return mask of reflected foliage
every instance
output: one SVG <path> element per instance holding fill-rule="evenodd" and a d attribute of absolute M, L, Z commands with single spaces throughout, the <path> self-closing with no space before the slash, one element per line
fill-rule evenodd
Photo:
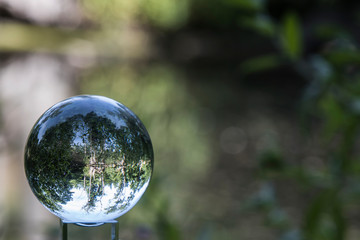
<path fill-rule="evenodd" d="M 31 188 L 42 204 L 57 216 L 66 220 L 80 222 L 100 222 L 116 218 L 128 211 L 139 199 L 146 189 L 152 173 L 153 163 L 153 152 L 150 138 L 145 128 L 137 117 L 128 109 L 119 103 L 103 97 L 91 96 L 79 96 L 64 101 L 54 106 L 42 115 L 31 131 L 25 151 L 25 164 L 26 174 Z"/>

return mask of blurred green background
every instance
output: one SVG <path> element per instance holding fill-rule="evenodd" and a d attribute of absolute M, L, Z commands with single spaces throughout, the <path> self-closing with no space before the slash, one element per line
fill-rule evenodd
<path fill-rule="evenodd" d="M 57 102 L 73 95 L 94 94 L 107 96 L 123 103 L 131 109 L 142 119 L 152 138 L 155 152 L 155 171 L 149 187 L 142 199 L 131 211 L 119 218 L 120 239 L 127 240 L 227 239 L 258 240 L 360 240 L 360 154 L 359 150 L 360 96 L 360 54 L 359 50 L 360 2 L 353 0 L 206 0 L 0 0 L 0 240 L 46 240 L 57 239 L 59 234 L 58 220 L 43 208 L 33 196 L 24 177 L 23 162 L 23 150 L 28 133 L 39 116 L 48 108 Z M 71 226 L 69 230 L 70 239 L 109 239 L 109 226 L 86 228 Z"/>

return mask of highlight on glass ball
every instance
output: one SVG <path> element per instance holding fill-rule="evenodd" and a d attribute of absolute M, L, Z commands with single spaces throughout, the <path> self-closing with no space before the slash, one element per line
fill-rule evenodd
<path fill-rule="evenodd" d="M 102 223 L 119 217 L 131 209 L 138 201 L 145 191 L 150 181 L 153 169 L 153 150 L 151 140 L 145 127 L 136 115 L 125 106 L 111 99 L 100 96 L 84 95 L 70 98 L 58 103 L 46 111 L 35 124 L 29 135 L 25 150 L 25 173 L 32 191 L 41 203 L 51 212 L 56 215 L 64 221 L 79 223 Z"/>

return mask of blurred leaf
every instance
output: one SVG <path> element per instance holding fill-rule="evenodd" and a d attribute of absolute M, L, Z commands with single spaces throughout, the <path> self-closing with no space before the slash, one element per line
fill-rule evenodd
<path fill-rule="evenodd" d="M 241 9 L 253 11 L 259 11 L 263 9 L 266 2 L 266 0 L 226 0 L 227 3 L 233 6 L 235 6 Z"/>
<path fill-rule="evenodd" d="M 336 66 L 344 66 L 346 67 L 350 65 L 348 64 L 355 64 L 359 66 L 360 64 L 360 52 L 355 49 L 354 49 L 350 51 L 342 51 L 340 50 L 332 51 L 326 54 L 327 59 L 331 62 Z"/>
<path fill-rule="evenodd" d="M 282 60 L 279 56 L 275 55 L 266 55 L 258 57 L 247 60 L 241 64 L 240 68 L 242 73 L 247 75 L 248 74 L 259 72 L 272 69 L 277 67 L 281 65 L 282 64 Z"/>
<path fill-rule="evenodd" d="M 304 92 L 302 99 L 300 115 L 303 126 L 303 130 L 308 133 L 309 129 L 309 125 L 312 121 L 313 116 L 319 117 L 319 102 L 327 92 L 334 78 L 334 70 L 332 65 L 325 59 L 321 55 L 316 55 L 311 57 L 309 61 L 305 64 L 305 68 L 303 72 L 305 77 L 311 80 Z"/>
<path fill-rule="evenodd" d="M 309 62 L 311 67 L 311 70 L 309 70 L 313 73 L 312 77 L 315 81 L 313 82 L 319 82 L 323 84 L 326 82 L 328 82 L 334 74 L 334 71 L 331 64 L 326 60 L 322 57 L 318 55 L 314 55 L 316 56 L 312 56 Z"/>
<path fill-rule="evenodd" d="M 339 199 L 337 191 L 329 190 L 322 193 L 320 193 L 310 206 L 304 220 L 304 231 L 306 239 L 343 240 L 345 235 L 346 225 L 342 210 L 342 204 Z"/>
<path fill-rule="evenodd" d="M 344 123 L 346 120 L 346 115 L 342 106 L 340 106 L 338 101 L 332 96 L 331 95 L 327 95 L 327 96 L 321 99 L 319 104 L 322 112 L 324 116 L 325 125 L 324 128 L 324 133 L 326 138 L 328 139 L 333 136 L 335 132 L 336 132 L 342 128 Z"/>
<path fill-rule="evenodd" d="M 302 41 L 302 32 L 300 20 L 296 14 L 292 12 L 290 12 L 285 15 L 283 22 L 282 31 L 282 42 L 283 48 L 287 56 L 294 60 L 298 59 L 301 55 L 303 50 Z"/>
<path fill-rule="evenodd" d="M 177 28 L 185 23 L 189 15 L 189 0 L 174 1 L 172 0 L 142 0 L 142 6 L 143 10 L 146 16 L 154 25 L 158 27 L 167 29 L 172 28 Z"/>
<path fill-rule="evenodd" d="M 334 70 L 332 65 L 325 59 L 319 55 L 313 55 L 309 60 L 305 67 L 305 72 L 304 76 L 311 80 L 303 95 L 303 104 L 307 105 L 306 112 L 314 109 L 317 105 L 318 100 L 324 95 L 328 89 L 328 87 L 331 83 L 334 77 Z"/>
<path fill-rule="evenodd" d="M 320 193 L 318 197 L 312 202 L 307 213 L 305 217 L 304 224 L 304 232 L 307 240 L 308 239 L 314 239 L 313 237 L 319 228 L 320 223 L 323 212 L 326 210 L 326 204 L 328 200 L 328 195 L 325 193 Z"/>
<path fill-rule="evenodd" d="M 274 35 L 275 33 L 275 25 L 270 17 L 266 15 L 262 14 L 258 14 L 253 17 L 241 17 L 239 21 L 239 24 L 244 27 L 254 30 L 259 33 L 269 37 Z"/>
<path fill-rule="evenodd" d="M 360 65 L 360 53 L 356 45 L 355 41 L 349 37 L 338 37 L 327 43 L 324 49 L 324 56 L 327 60 L 330 63 L 339 70 L 339 73 L 346 73 L 349 69 L 357 67 L 357 69 Z"/>
<path fill-rule="evenodd" d="M 315 25 L 315 28 L 314 33 L 318 38 L 323 39 L 332 39 L 337 38 L 340 36 L 348 36 L 348 34 L 343 27 L 336 24 L 337 23 L 333 23 L 329 24 L 325 23 L 326 24 L 321 24 Z"/>
<path fill-rule="evenodd" d="M 335 197 L 333 202 L 332 211 L 331 213 L 335 224 L 336 228 L 334 232 L 334 239 L 337 240 L 341 240 L 345 239 L 346 230 L 347 226 L 347 223 L 343 215 L 343 204 L 339 198 L 337 197 Z"/>

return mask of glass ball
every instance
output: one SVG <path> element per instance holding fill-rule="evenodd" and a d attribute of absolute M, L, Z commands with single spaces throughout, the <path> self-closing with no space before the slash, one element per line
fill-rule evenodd
<path fill-rule="evenodd" d="M 70 98 L 58 103 L 46 111 L 35 124 L 29 135 L 25 150 L 25 173 L 32 191 L 41 203 L 51 212 L 56 215 L 64 221 L 82 223 L 100 223 L 113 220 L 129 211 L 139 200 L 148 186 L 153 170 L 153 150 L 151 140 L 146 129 L 137 116 L 125 106 L 111 99 L 100 96 L 85 95 Z"/>

